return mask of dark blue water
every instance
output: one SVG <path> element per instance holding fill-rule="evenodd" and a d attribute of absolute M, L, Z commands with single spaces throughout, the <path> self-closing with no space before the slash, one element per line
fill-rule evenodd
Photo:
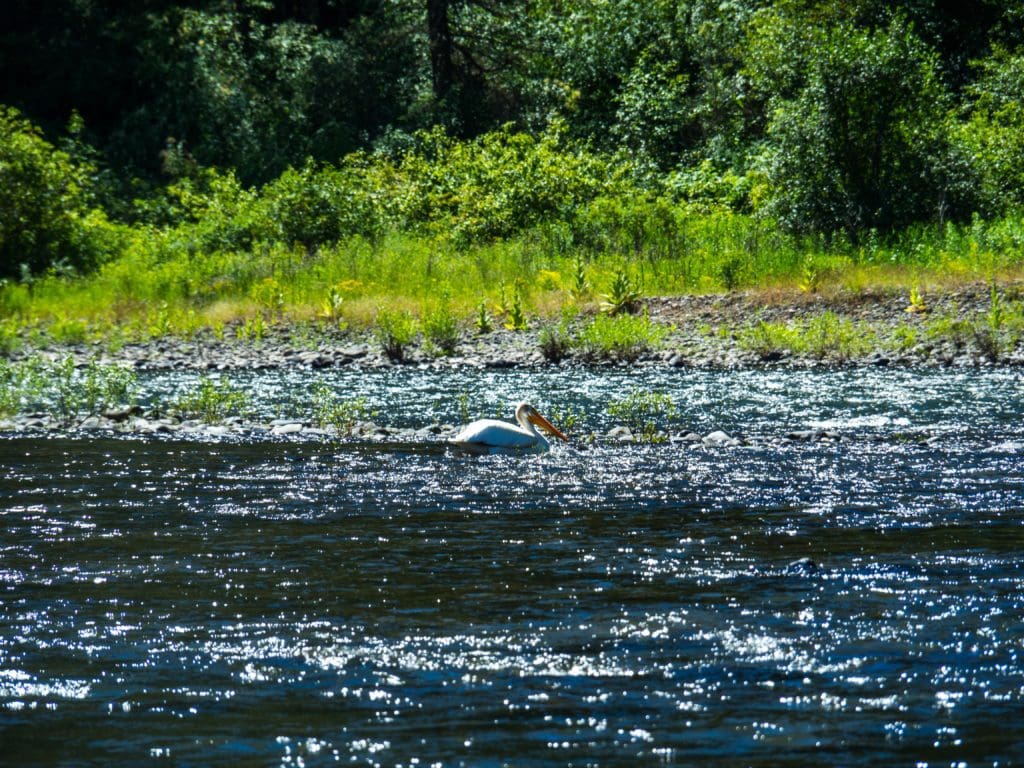
<path fill-rule="evenodd" d="M 668 392 L 680 406 L 679 428 L 722 429 L 750 440 L 743 448 L 706 448 L 673 444 L 571 447 L 538 457 L 472 457 L 430 441 L 383 442 L 9 437 L 0 443 L 0 763 L 91 765 L 375 764 L 380 765 L 1012 765 L 1024 762 L 1024 458 L 1020 374 L 1013 372 L 608 372 L 343 373 L 327 378 L 339 391 L 368 397 L 379 422 L 411 427 L 500 411 L 524 396 L 550 411 L 575 414 L 577 435 L 609 427 L 606 402 L 634 386 Z M 265 415 L 301 410 L 310 376 L 269 375 L 238 381 L 256 393 Z M 785 441 L 787 430 L 827 428 L 843 438 L 826 444 Z M 180 378 L 147 381 L 149 393 L 183 386 Z"/>

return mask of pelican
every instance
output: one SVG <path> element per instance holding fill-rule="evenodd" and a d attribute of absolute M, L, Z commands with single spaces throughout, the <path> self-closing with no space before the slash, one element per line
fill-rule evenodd
<path fill-rule="evenodd" d="M 535 429 L 538 427 L 567 442 L 569 438 L 544 417 L 529 403 L 521 402 L 515 408 L 515 418 L 519 425 L 492 419 L 483 419 L 472 422 L 461 430 L 450 442 L 460 447 L 482 452 L 491 453 L 514 451 L 545 452 L 549 450 L 549 442 Z"/>

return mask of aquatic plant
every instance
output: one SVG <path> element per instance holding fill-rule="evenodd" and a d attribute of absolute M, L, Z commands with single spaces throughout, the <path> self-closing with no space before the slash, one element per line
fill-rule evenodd
<path fill-rule="evenodd" d="M 338 434 L 351 435 L 356 425 L 374 415 L 368 405 L 365 397 L 343 399 L 338 396 L 334 389 L 321 380 L 314 385 L 312 392 L 312 413 L 314 423 L 321 427 L 333 428 Z"/>
<path fill-rule="evenodd" d="M 665 432 L 670 421 L 675 419 L 677 411 L 674 401 L 670 395 L 661 392 L 634 390 L 626 398 L 612 401 L 607 407 L 608 414 L 626 425 L 637 439 L 648 442 L 662 442 L 668 439 Z"/>
<path fill-rule="evenodd" d="M 249 415 L 252 410 L 251 398 L 248 393 L 235 387 L 227 378 L 207 376 L 202 376 L 194 386 L 171 403 L 170 410 L 185 419 L 196 419 L 209 424 L 217 424 L 230 417 L 243 417 Z"/>
<path fill-rule="evenodd" d="M 97 415 L 112 407 L 129 403 L 137 393 L 137 379 L 133 370 L 119 365 L 104 364 L 93 358 L 83 365 L 77 365 L 74 357 L 69 355 L 55 360 L 34 356 L 18 362 L 0 361 L 0 412 L 9 414 L 34 408 L 43 408 L 66 427 L 81 422 L 84 418 Z"/>

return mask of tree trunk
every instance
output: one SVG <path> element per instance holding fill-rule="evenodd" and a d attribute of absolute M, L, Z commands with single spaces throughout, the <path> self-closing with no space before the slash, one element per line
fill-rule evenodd
<path fill-rule="evenodd" d="M 427 0 L 427 23 L 432 77 L 433 93 L 436 101 L 443 101 L 449 93 L 454 83 L 453 41 L 449 24 L 449 9 L 451 0 Z"/>

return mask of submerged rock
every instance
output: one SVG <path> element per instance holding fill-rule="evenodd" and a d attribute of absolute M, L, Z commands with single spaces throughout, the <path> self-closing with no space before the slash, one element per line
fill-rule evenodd
<path fill-rule="evenodd" d="M 742 445 L 742 441 L 721 430 L 716 430 L 703 437 L 702 441 L 705 446 L 710 447 L 734 447 Z"/>

